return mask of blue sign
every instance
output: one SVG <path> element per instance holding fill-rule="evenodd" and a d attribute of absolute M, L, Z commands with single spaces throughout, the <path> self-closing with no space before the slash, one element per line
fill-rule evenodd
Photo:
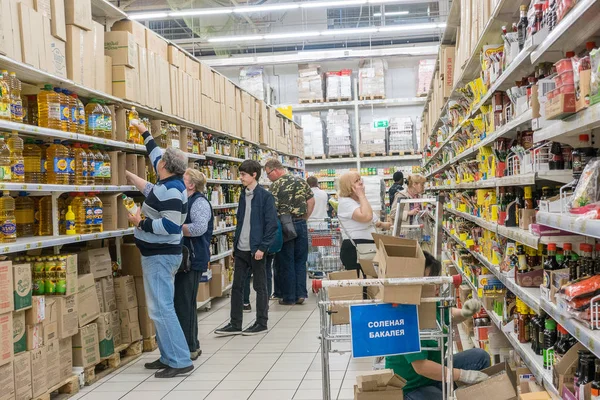
<path fill-rule="evenodd" d="M 350 316 L 352 347 L 352 354 L 354 358 L 397 355 L 421 352 L 417 305 L 371 304 L 365 305 L 351 305 L 350 310 Z"/>

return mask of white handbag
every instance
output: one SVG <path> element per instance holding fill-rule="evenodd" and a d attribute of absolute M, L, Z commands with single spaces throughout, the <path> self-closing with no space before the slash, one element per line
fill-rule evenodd
<path fill-rule="evenodd" d="M 355 247 L 357 255 L 357 263 L 360 263 L 360 260 L 370 261 L 374 259 L 377 250 L 376 243 L 364 243 L 356 244 L 350 236 L 339 219 L 338 219 L 340 226 L 345 234 L 351 242 L 354 247 Z"/>

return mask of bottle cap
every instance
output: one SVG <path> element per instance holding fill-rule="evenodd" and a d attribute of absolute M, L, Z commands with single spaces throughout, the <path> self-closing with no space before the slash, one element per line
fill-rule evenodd
<path fill-rule="evenodd" d="M 524 197 L 527 199 L 531 199 L 532 197 L 532 187 L 530 186 L 525 186 L 524 189 Z"/>
<path fill-rule="evenodd" d="M 53 86 L 51 84 L 48 84 L 44 85 L 44 90 L 53 90 Z"/>
<path fill-rule="evenodd" d="M 582 141 L 589 142 L 589 135 L 587 134 L 582 134 L 580 135 L 579 136 L 579 141 Z"/>
<path fill-rule="evenodd" d="M 569 51 L 567 52 L 566 53 L 566 58 L 571 58 L 575 56 L 575 52 L 573 51 Z"/>
<path fill-rule="evenodd" d="M 549 251 L 553 250 L 551 251 L 556 251 L 557 248 L 555 243 L 549 243 L 547 247 L 547 248 Z"/>
<path fill-rule="evenodd" d="M 545 320 L 545 328 L 549 330 L 555 330 L 556 328 L 556 321 L 555 321 L 552 319 L 549 318 Z"/>
<path fill-rule="evenodd" d="M 596 43 L 593 41 L 588 41 L 590 42 L 586 42 L 586 50 L 590 51 L 594 49 L 596 47 Z"/>
<path fill-rule="evenodd" d="M 572 250 L 572 244 L 570 243 L 564 243 L 563 245 L 563 249 L 566 250 Z"/>
<path fill-rule="evenodd" d="M 557 327 L 558 332 L 559 332 L 564 335 L 569 333 L 567 331 L 562 325 L 558 324 Z"/>

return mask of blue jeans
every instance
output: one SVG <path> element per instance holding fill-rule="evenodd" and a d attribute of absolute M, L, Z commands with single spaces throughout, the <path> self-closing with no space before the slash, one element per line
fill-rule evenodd
<path fill-rule="evenodd" d="M 489 367 L 490 365 L 490 356 L 485 350 L 479 349 L 473 349 L 454 354 L 453 361 L 453 368 L 467 370 L 475 370 L 480 371 Z M 442 400 L 442 386 L 441 381 L 428 386 L 424 386 L 403 395 L 406 400 Z"/>
<path fill-rule="evenodd" d="M 305 220 L 295 220 L 294 224 L 297 235 L 295 239 L 288 241 L 284 243 L 281 250 L 277 255 L 277 261 L 280 274 L 281 293 L 283 301 L 289 303 L 294 303 L 301 298 L 307 298 L 308 294 L 306 284 L 306 266 L 308 255 L 308 241 L 307 224 Z"/>
<path fill-rule="evenodd" d="M 175 275 L 181 263 L 182 255 L 156 255 L 154 256 L 142 256 L 143 275 L 147 305 L 150 319 L 155 323 L 158 346 L 161 354 L 160 361 L 173 368 L 184 368 L 192 365 L 190 358 L 190 352 L 182 329 L 175 311 L 174 302 L 174 285 Z"/>
<path fill-rule="evenodd" d="M 275 256 L 274 254 L 268 254 L 266 257 L 266 267 L 267 289 L 267 298 L 270 298 L 272 293 L 273 279 L 273 263 Z M 246 280 L 244 290 L 244 299 L 243 297 L 244 306 L 250 304 L 250 286 L 252 274 L 250 271 Z"/>

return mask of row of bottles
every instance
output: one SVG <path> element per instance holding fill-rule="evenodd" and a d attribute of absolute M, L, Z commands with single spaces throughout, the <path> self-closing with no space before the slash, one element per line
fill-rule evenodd
<path fill-rule="evenodd" d="M 572 243 L 563 243 L 563 251 L 558 251 L 555 243 L 548 243 L 548 256 L 544 265 L 544 270 L 549 271 L 564 269 L 569 269 L 569 280 L 572 281 L 600 274 L 600 243 L 595 244 L 595 248 L 592 244 L 584 243 L 580 243 L 578 254 L 574 252 Z"/>
<path fill-rule="evenodd" d="M 239 179 L 238 165 L 225 162 L 218 162 L 210 160 L 197 161 L 198 169 L 203 172 L 208 179 L 235 180 Z"/>
<path fill-rule="evenodd" d="M 241 185 L 230 185 L 224 184 L 222 185 L 211 185 L 207 186 L 207 197 L 213 205 L 228 204 L 234 203 L 238 203 L 241 192 Z"/>
<path fill-rule="evenodd" d="M 33 280 L 32 291 L 34 296 L 47 295 L 66 295 L 66 289 L 67 255 L 57 255 L 55 256 L 40 256 L 34 257 L 26 256 L 16 257 L 14 262 L 21 263 L 29 263 L 32 267 L 32 274 Z"/>
<path fill-rule="evenodd" d="M 0 120 L 6 120 L 21 123 L 23 122 L 23 106 L 21 96 L 21 83 L 14 72 L 9 73 L 5 70 L 0 71 Z"/>
<path fill-rule="evenodd" d="M 225 210 L 214 210 L 214 223 L 215 229 L 221 229 L 229 227 L 236 226 L 237 222 L 236 209 L 227 209 Z"/>

